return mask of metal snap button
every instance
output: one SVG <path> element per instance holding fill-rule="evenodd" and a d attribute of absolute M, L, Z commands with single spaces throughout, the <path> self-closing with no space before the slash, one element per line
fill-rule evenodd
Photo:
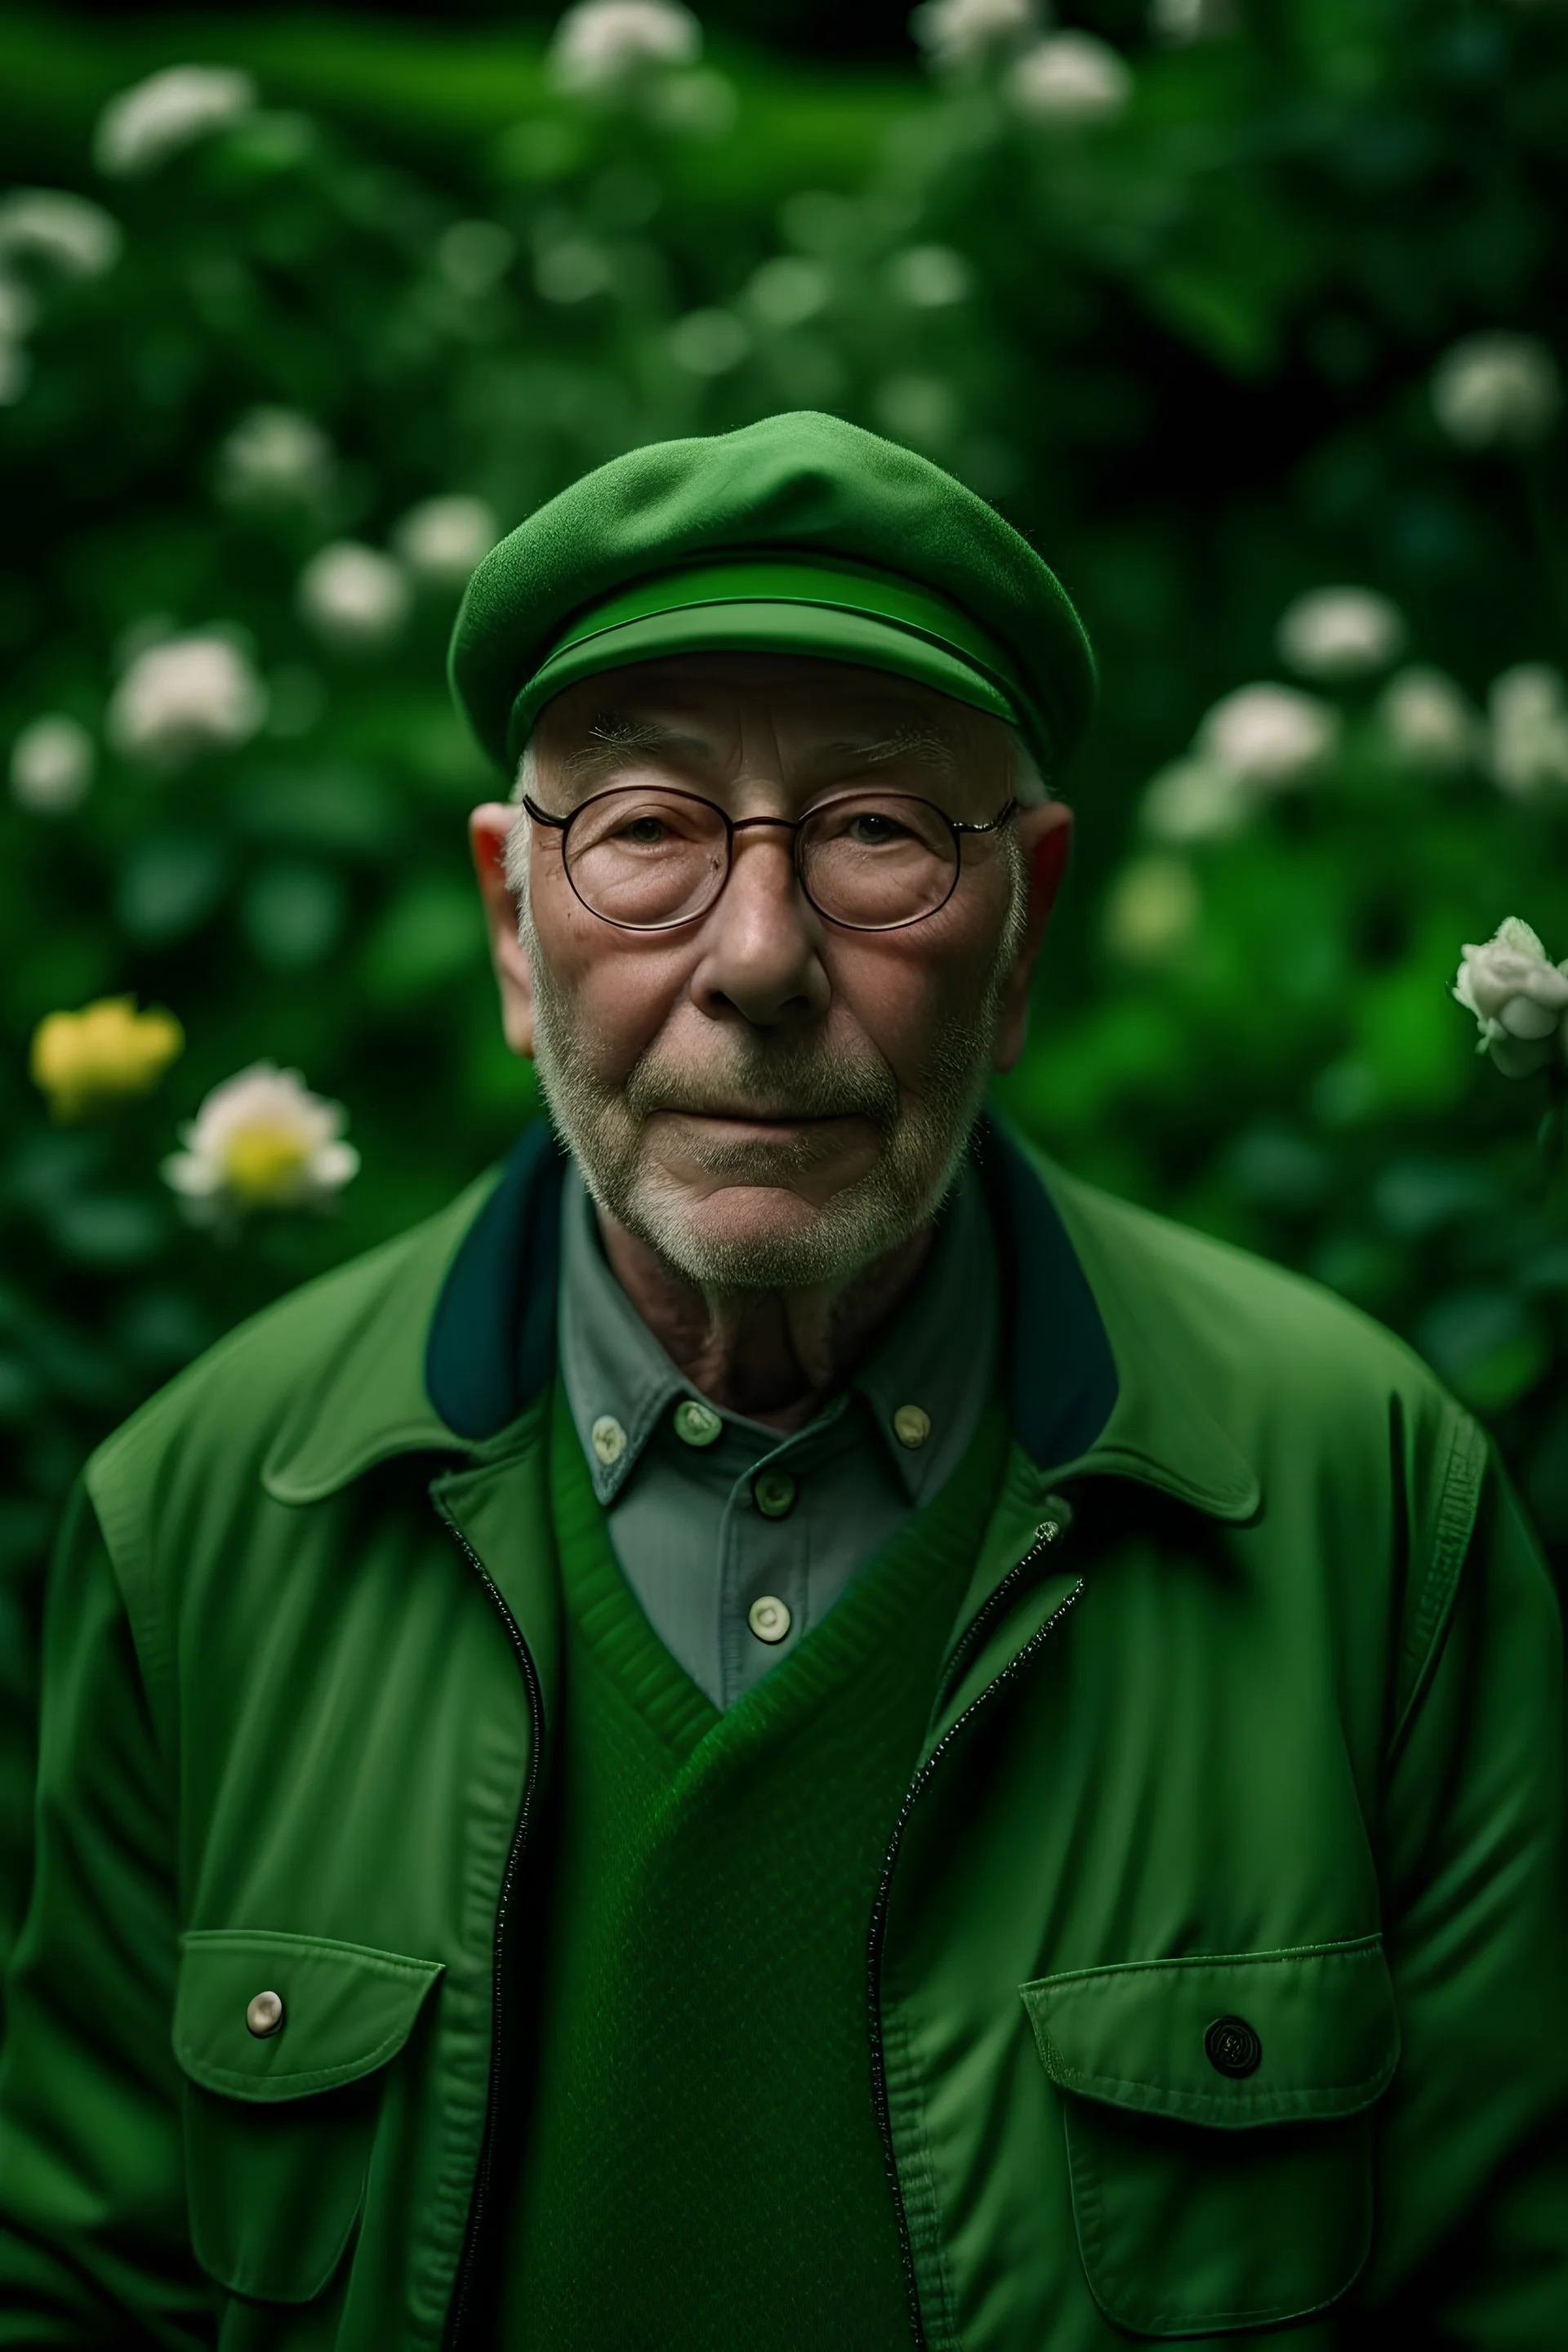
<path fill-rule="evenodd" d="M 1205 2035 L 1205 2052 L 1215 2070 L 1228 2077 L 1239 2079 L 1251 2075 L 1259 2066 L 1262 2052 L 1258 2036 L 1248 2022 L 1237 2015 L 1224 2015 L 1210 2024 Z"/>
<path fill-rule="evenodd" d="M 268 2038 L 280 2031 L 284 2022 L 285 2008 L 281 1996 L 272 1990 L 263 1990 L 251 1998 L 246 2011 L 246 2022 L 248 2032 L 256 2038 Z"/>
<path fill-rule="evenodd" d="M 798 1483 L 792 1475 L 783 1469 L 767 1469 L 759 1473 L 752 1482 L 752 1496 L 757 1510 L 769 1518 L 782 1518 L 793 1509 L 798 1496 Z"/>
<path fill-rule="evenodd" d="M 677 1405 L 674 1415 L 674 1426 L 677 1435 L 686 1444 L 696 1448 L 705 1448 L 714 1444 L 722 1433 L 722 1418 L 713 1407 L 699 1400 L 686 1399 Z"/>
<path fill-rule="evenodd" d="M 763 1595 L 753 1601 L 748 1612 L 748 1622 L 752 1633 L 759 1640 L 771 1644 L 783 1641 L 791 1630 L 792 1619 L 788 1606 L 776 1596 Z"/>

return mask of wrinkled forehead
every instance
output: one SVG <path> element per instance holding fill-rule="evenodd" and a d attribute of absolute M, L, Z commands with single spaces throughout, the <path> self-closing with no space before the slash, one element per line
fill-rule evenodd
<path fill-rule="evenodd" d="M 936 773 L 997 772 L 1008 758 L 1008 732 L 999 720 L 918 683 L 850 664 L 804 656 L 719 653 L 672 657 L 595 674 L 566 689 L 541 710 L 531 743 L 538 769 L 574 782 L 635 752 L 724 771 L 737 764 L 747 735 L 765 730 L 789 764 L 911 762 Z"/>

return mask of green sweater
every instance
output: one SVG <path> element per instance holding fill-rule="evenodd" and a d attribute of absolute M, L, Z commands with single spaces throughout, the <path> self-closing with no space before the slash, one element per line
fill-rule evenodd
<path fill-rule="evenodd" d="M 910 2328 L 899 2237 L 871 2084 L 867 1987 L 868 1934 L 884 1858 L 922 1743 L 939 1667 L 999 1482 L 1006 1444 L 1003 1408 L 994 1398 L 963 1461 L 941 1492 L 879 1552 L 794 1654 L 722 1716 L 676 1664 L 647 1623 L 615 1559 L 571 1419 L 557 1396 L 552 1444 L 552 1491 L 565 1600 L 565 1650 L 555 1760 L 556 1852 L 542 1992 L 542 2035 L 500 2303 L 505 2352 L 797 2352 L 815 2345 L 906 2352 Z"/>

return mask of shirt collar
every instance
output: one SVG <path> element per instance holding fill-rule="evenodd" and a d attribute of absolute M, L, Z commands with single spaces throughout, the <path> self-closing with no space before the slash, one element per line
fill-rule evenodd
<path fill-rule="evenodd" d="M 940 1222 L 931 1254 L 910 1297 L 847 1387 L 858 1396 L 910 1503 L 917 1504 L 953 1468 L 969 1417 L 961 1411 L 967 1384 L 995 1363 L 1000 1280 L 987 1214 L 975 1172 L 965 1168 Z M 587 1190 L 574 1169 L 565 1176 L 562 1206 L 559 1303 L 560 1364 L 565 1392 L 601 1504 L 613 1504 L 633 1474 L 654 1431 L 679 1399 L 700 1397 L 637 1313 L 606 1260 Z M 759 1459 L 784 1442 L 776 1429 L 738 1414 L 723 1413 L 725 1423 L 752 1444 Z M 930 1434 L 912 1444 L 900 1440 L 894 1416 L 913 1407 L 925 1415 Z M 796 1436 L 804 1437 L 844 1410 L 837 1399 Z M 595 1437 L 608 1431 L 610 1453 Z"/>

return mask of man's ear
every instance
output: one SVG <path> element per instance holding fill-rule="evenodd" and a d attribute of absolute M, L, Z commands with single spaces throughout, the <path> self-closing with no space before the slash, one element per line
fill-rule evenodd
<path fill-rule="evenodd" d="M 519 935 L 517 901 L 507 882 L 506 847 L 517 813 L 511 805 L 490 803 L 473 810 L 469 821 L 469 845 L 486 920 L 492 963 L 498 982 L 504 1034 L 512 1053 L 531 1059 L 534 1030 L 532 982 L 528 958 Z"/>
<path fill-rule="evenodd" d="M 1028 872 L 1028 900 L 1024 932 L 1012 969 L 1004 982 L 992 1056 L 993 1066 L 1000 1071 L 1012 1067 L 1022 1052 L 1026 1034 L 1029 991 L 1045 929 L 1069 858 L 1073 812 L 1066 803 L 1052 800 L 1020 810 L 1016 821 L 1017 837 Z"/>

